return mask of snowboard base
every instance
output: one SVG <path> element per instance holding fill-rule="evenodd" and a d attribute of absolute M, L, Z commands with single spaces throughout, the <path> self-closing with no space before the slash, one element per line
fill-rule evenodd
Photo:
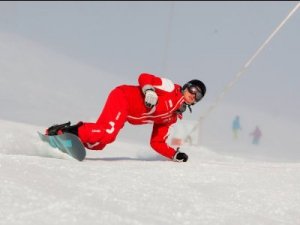
<path fill-rule="evenodd" d="M 50 136 L 42 134 L 43 133 L 38 132 L 38 134 L 41 140 L 48 143 L 51 147 L 59 149 L 61 152 L 65 153 L 79 161 L 81 161 L 85 159 L 86 155 L 86 151 L 84 146 L 80 140 L 76 135 L 70 133 L 66 133 L 59 135 Z"/>

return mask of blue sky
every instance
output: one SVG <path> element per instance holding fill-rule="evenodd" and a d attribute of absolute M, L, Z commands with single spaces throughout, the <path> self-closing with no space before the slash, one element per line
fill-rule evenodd
<path fill-rule="evenodd" d="M 208 90 L 206 100 L 202 103 L 207 108 L 211 103 L 271 33 L 287 15 L 297 3 L 292 1 L 240 2 L 130 2 L 0 2 L 0 32 L 13 33 L 41 44 L 54 51 L 113 74 L 128 77 L 128 83 L 136 82 L 137 75 L 142 72 L 148 72 L 168 77 L 181 84 L 191 79 L 196 78 L 203 80 L 207 85 Z M 299 71 L 300 46 L 299 42 L 300 34 L 300 12 L 296 12 L 260 55 L 255 60 L 249 69 L 245 74 L 225 97 L 224 102 L 235 104 L 244 105 L 291 118 L 297 119 L 300 112 L 300 105 L 298 89 L 300 84 Z"/>

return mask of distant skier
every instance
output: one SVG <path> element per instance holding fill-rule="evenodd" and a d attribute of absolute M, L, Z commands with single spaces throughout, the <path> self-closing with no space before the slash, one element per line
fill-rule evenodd
<path fill-rule="evenodd" d="M 139 85 L 122 85 L 117 87 L 111 91 L 104 106 L 103 110 L 98 119 L 95 123 L 85 122 L 79 122 L 72 126 L 70 122 L 58 125 L 53 125 L 46 130 L 46 135 L 53 135 L 65 133 L 65 132 L 74 134 L 79 137 L 86 148 L 93 150 L 102 150 L 107 144 L 112 143 L 126 122 L 136 125 L 142 124 L 153 123 L 153 129 L 150 142 L 151 147 L 160 154 L 174 161 L 181 162 L 186 162 L 188 159 L 188 155 L 167 145 L 166 141 L 169 129 L 172 124 L 176 123 L 177 118 L 182 119 L 182 115 L 188 107 L 191 112 L 191 106 L 200 101 L 206 93 L 206 87 L 202 81 L 194 79 L 188 82 L 181 87 L 179 84 L 174 84 L 171 80 L 147 73 L 143 73 L 139 75 L 138 81 Z"/>
<path fill-rule="evenodd" d="M 257 126 L 256 126 L 253 132 L 250 133 L 251 136 L 253 136 L 252 143 L 253 144 L 258 145 L 260 141 L 260 139 L 262 135 L 262 133 L 259 127 Z"/>
<path fill-rule="evenodd" d="M 232 127 L 233 135 L 234 139 L 237 139 L 238 137 L 238 131 L 241 130 L 240 121 L 240 117 L 238 116 L 236 116 L 233 121 L 232 123 Z"/>

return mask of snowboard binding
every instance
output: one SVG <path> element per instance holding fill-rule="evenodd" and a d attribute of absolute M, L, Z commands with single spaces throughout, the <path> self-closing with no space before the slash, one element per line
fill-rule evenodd
<path fill-rule="evenodd" d="M 52 126 L 47 129 L 46 130 L 46 135 L 50 136 L 62 134 L 63 133 L 63 129 L 66 128 L 70 127 L 71 123 L 70 120 L 69 122 L 62 124 L 56 124 Z"/>

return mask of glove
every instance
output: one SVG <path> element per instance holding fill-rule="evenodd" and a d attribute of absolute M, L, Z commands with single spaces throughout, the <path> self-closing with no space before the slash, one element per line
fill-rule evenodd
<path fill-rule="evenodd" d="M 188 159 L 188 155 L 182 152 L 179 152 L 179 148 L 178 148 L 176 153 L 173 158 L 173 161 L 178 162 L 186 162 Z"/>
<path fill-rule="evenodd" d="M 155 93 L 156 92 L 150 89 L 149 89 L 145 91 L 145 104 L 148 108 L 152 108 L 153 107 L 157 104 L 158 98 L 157 94 Z"/>

